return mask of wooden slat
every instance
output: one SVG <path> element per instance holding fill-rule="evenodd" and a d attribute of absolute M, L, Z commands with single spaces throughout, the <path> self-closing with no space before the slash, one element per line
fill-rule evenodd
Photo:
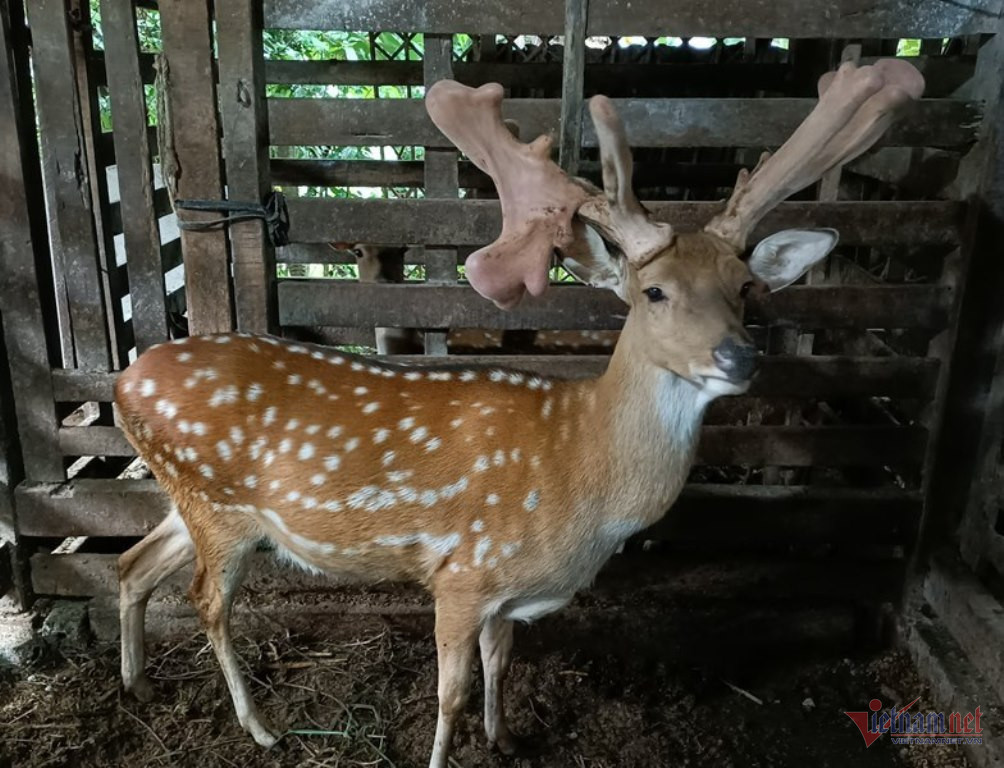
<path fill-rule="evenodd" d="M 781 98 L 761 99 L 614 99 L 616 108 L 625 124 L 629 143 L 635 147 L 746 147 L 779 146 L 791 135 L 817 102 L 812 99 Z M 273 145 L 417 145 L 453 147 L 431 122 L 420 99 L 353 100 L 309 98 L 276 98 L 268 100 L 270 140 Z M 948 99 L 926 99 L 912 105 L 878 142 L 886 146 L 959 146 L 973 142 L 980 115 L 978 104 Z M 561 101 L 557 99 L 513 99 L 503 102 L 503 115 L 519 122 L 522 136 L 529 139 L 544 133 L 559 133 Z M 587 117 L 583 121 L 583 146 L 598 147 L 593 123 Z"/>
<path fill-rule="evenodd" d="M 935 0 L 816 0 L 752 0 L 724 3 L 667 3 L 662 0 L 611 0 L 597 4 L 591 9 L 587 31 L 589 35 L 708 36 L 878 38 L 959 36 L 993 32 L 1002 7 L 999 0 L 975 0 L 965 3 L 948 3 Z M 503 3 L 485 3 L 480 0 L 428 0 L 403 3 L 398 0 L 374 0 L 364 3 L 347 3 L 342 0 L 317 0 L 306 5 L 298 0 L 266 0 L 264 22 L 267 27 L 299 29 L 392 29 L 434 32 L 562 34 L 563 28 L 562 4 L 553 0 L 513 0 Z"/>
<path fill-rule="evenodd" d="M 920 493 L 888 488 L 863 489 L 804 486 L 759 486 L 692 484 L 687 486 L 665 518 L 637 536 L 642 539 L 662 539 L 679 546 L 702 546 L 720 550 L 787 549 L 795 545 L 837 549 L 846 553 L 868 545 L 911 545 L 922 513 Z"/>
<path fill-rule="evenodd" d="M 40 278 L 50 266 L 41 176 L 34 142 L 35 128 L 31 113 L 22 112 L 23 107 L 31 108 L 30 81 L 27 67 L 20 73 L 15 70 L 16 62 L 26 66 L 26 47 L 23 38 L 16 43 L 23 46 L 20 56 L 15 54 L 10 24 L 11 15 L 8 0 L 0 0 L 0 137 L 0 208 L 3 218 L 0 234 L 0 298 L 3 316 L 3 329 L 22 453 L 26 476 L 35 481 L 58 481 L 65 477 L 61 458 L 58 454 L 55 411 L 50 370 L 56 356 L 47 336 L 43 311 L 46 307 L 54 314 L 52 298 L 46 299 L 40 287 Z"/>
<path fill-rule="evenodd" d="M 514 310 L 504 312 L 482 298 L 468 285 L 420 285 L 360 284 L 345 281 L 283 280 L 279 284 L 280 316 L 283 325 L 354 327 L 432 327 L 535 329 L 619 329 L 627 308 L 611 291 L 580 286 L 554 285 L 541 297 L 524 299 Z M 936 330 L 944 327 L 950 292 L 938 286 L 860 287 L 812 287 L 796 286 L 773 295 L 752 297 L 747 304 L 746 320 L 751 324 L 782 323 L 808 327 L 895 328 L 917 327 Z"/>
<path fill-rule="evenodd" d="M 150 149 L 147 139 L 147 109 L 139 61 L 139 44 L 133 0 L 102 0 L 102 22 L 106 37 L 105 44 L 109 86 L 115 128 L 113 136 L 116 151 L 120 206 L 127 258 L 134 338 L 137 351 L 141 352 L 167 338 L 167 318 L 163 274 L 161 266 L 160 239 L 155 207 Z"/>
<path fill-rule="evenodd" d="M 188 0 L 188 2 L 165 4 L 161 10 L 161 19 L 164 53 L 167 66 L 166 92 L 174 171 L 172 180 L 177 198 L 184 199 L 220 199 L 222 195 L 221 161 L 216 108 L 217 98 L 214 79 L 210 12 L 207 0 Z M 185 266 L 185 281 L 189 329 L 192 334 L 224 332 L 232 328 L 232 293 L 225 231 L 193 231 L 182 229 L 180 234 Z M 184 212 L 184 219 L 212 218 L 215 214 Z"/>
<path fill-rule="evenodd" d="M 302 198 L 289 200 L 291 242 L 324 243 L 340 241 L 386 243 L 390 244 L 415 243 L 453 245 L 482 245 L 493 240 L 502 228 L 499 203 L 494 200 L 332 200 Z M 957 243 L 964 205 L 952 202 L 913 201 L 909 202 L 845 202 L 831 203 L 799 202 L 783 203 L 765 217 L 752 235 L 754 240 L 782 229 L 824 226 L 839 229 L 843 245 L 872 245 L 897 244 L 928 245 Z M 660 220 L 669 221 L 680 231 L 699 230 L 722 208 L 721 204 L 713 202 L 651 202 L 644 203 Z"/>
<path fill-rule="evenodd" d="M 422 187 L 424 183 L 424 163 L 420 161 L 338 160 L 272 158 L 270 162 L 271 175 L 274 182 L 280 184 L 311 186 L 373 186 Z M 727 187 L 733 184 L 742 166 L 735 163 L 717 162 L 684 163 L 678 162 L 647 162 L 634 170 L 633 181 L 635 190 L 669 185 L 684 186 Z M 491 191 L 496 189 L 489 176 L 467 161 L 461 161 L 458 166 L 458 185 L 464 188 Z M 600 163 L 593 161 L 580 161 L 579 175 L 599 184 L 601 180 Z M 881 156 L 887 149 L 877 151 L 868 157 Z M 902 149 L 907 154 L 914 150 Z"/>
<path fill-rule="evenodd" d="M 704 426 L 695 463 L 716 466 L 736 465 L 821 466 L 917 465 L 922 461 L 927 441 L 926 429 L 910 427 L 748 427 Z"/>
<path fill-rule="evenodd" d="M 771 92 L 783 92 L 790 87 L 791 66 L 787 63 L 742 61 L 736 62 L 699 63 L 670 61 L 665 63 L 606 62 L 585 64 L 585 92 L 616 96 L 630 93 L 637 96 L 669 96 L 693 93 L 696 87 L 709 95 L 735 95 L 743 90 Z M 266 79 L 268 83 L 344 85 L 422 85 L 422 63 L 417 61 L 267 60 Z M 538 88 L 546 92 L 559 90 L 562 79 L 562 62 L 514 62 L 480 61 L 454 63 L 454 76 L 461 83 L 475 87 L 490 82 L 498 82 L 507 88 Z M 925 75 L 927 98 L 947 97 L 972 76 L 974 67 L 971 57 L 939 56 L 915 56 L 909 61 Z M 873 63 L 874 59 L 864 57 L 862 63 Z"/>
<path fill-rule="evenodd" d="M 97 426 L 87 426 L 85 427 L 63 427 L 59 429 L 59 446 L 62 453 L 69 456 L 135 456 L 135 451 L 119 427 Z"/>
<path fill-rule="evenodd" d="M 768 533 L 754 531 L 754 521 L 778 520 L 770 535 L 783 535 L 790 528 L 790 542 L 826 544 L 833 535 L 835 544 L 851 546 L 863 528 L 849 524 L 858 520 L 880 544 L 907 543 L 912 535 L 911 527 L 920 511 L 915 493 L 888 489 L 860 489 L 707 485 L 688 485 L 665 519 L 640 536 L 644 538 L 677 538 L 683 543 L 708 535 L 710 543 L 715 535 L 738 541 L 747 536 L 755 537 L 754 549 Z M 142 536 L 157 525 L 170 508 L 168 498 L 154 480 L 124 480 L 78 479 L 66 483 L 25 486 L 18 490 L 18 501 L 25 511 L 21 516 L 22 536 Z M 726 522 L 740 527 L 741 533 L 731 536 Z M 749 513 L 748 521 L 739 519 Z"/>
<path fill-rule="evenodd" d="M 49 216 L 49 234 L 54 260 L 61 268 L 67 293 L 77 365 L 93 369 L 109 369 L 111 360 L 104 296 L 99 273 L 99 262 L 91 202 L 82 121 L 78 106 L 74 60 L 68 16 L 64 0 L 40 0 L 26 5 L 32 33 L 32 63 L 35 80 L 38 121 Z"/>
<path fill-rule="evenodd" d="M 738 87 L 768 92 L 785 90 L 791 69 L 788 64 L 768 62 L 676 63 L 586 62 L 584 71 L 585 91 L 592 93 L 601 92 L 613 96 L 628 90 L 650 96 L 679 94 L 684 89 L 702 88 L 714 92 L 735 94 Z M 267 60 L 266 79 L 269 83 L 294 84 L 357 85 L 419 85 L 423 83 L 421 61 Z M 498 82 L 507 88 L 535 88 L 547 91 L 558 91 L 562 82 L 562 62 L 511 62 L 482 61 L 478 62 L 453 62 L 454 77 L 463 84 L 476 87 L 489 82 Z M 930 60 L 913 59 L 929 75 L 943 57 Z M 957 60 L 952 70 L 954 81 L 961 77 L 961 65 Z M 928 88 L 928 96 L 950 93 L 944 88 L 936 94 Z"/>
<path fill-rule="evenodd" d="M 585 0 L 565 0 L 565 16 L 562 88 L 559 148 L 559 165 L 567 173 L 573 176 L 577 174 L 584 119 L 584 108 L 585 33 L 589 2 Z"/>
<path fill-rule="evenodd" d="M 869 357 L 824 357 L 768 356 L 763 358 L 759 372 L 751 385 L 750 396 L 824 397 L 883 396 L 896 398 L 927 399 L 933 394 L 939 365 L 936 359 L 900 357 L 877 358 Z M 388 362 L 418 366 L 448 364 L 466 367 L 482 366 L 511 368 L 557 378 L 586 378 L 600 375 L 606 368 L 609 358 L 602 355 L 469 355 L 441 357 L 416 355 L 412 356 L 390 356 L 380 359 Z M 117 373 L 101 373 L 67 369 L 53 371 L 52 378 L 56 402 L 111 402 Z"/>
<path fill-rule="evenodd" d="M 219 88 L 223 133 L 223 148 L 226 161 L 227 196 L 229 200 L 261 202 L 270 188 L 268 173 L 268 109 L 264 96 L 264 68 L 261 26 L 261 3 L 256 0 L 217 0 L 215 6 L 217 42 L 219 53 Z M 266 238 L 261 221 L 251 221 L 232 225 L 229 229 L 233 267 L 234 293 L 237 327 L 243 331 L 266 332 L 275 328 L 276 318 L 274 249 Z"/>
<path fill-rule="evenodd" d="M 703 465 L 720 466 L 736 465 L 829 466 L 914 465 L 922 459 L 926 442 L 926 429 L 910 427 L 747 427 L 705 426 L 703 430 L 696 462 Z M 89 426 L 85 427 L 64 427 L 59 430 L 60 451 L 66 456 L 135 456 L 135 451 L 120 429 L 116 427 Z"/>
<path fill-rule="evenodd" d="M 903 566 L 899 560 L 857 562 L 848 558 L 780 559 L 771 553 L 738 555 L 731 551 L 727 560 L 703 553 L 696 556 L 688 552 L 659 556 L 632 554 L 614 558 L 598 577 L 593 593 L 622 601 L 626 590 L 648 591 L 706 605 L 715 600 L 726 600 L 746 607 L 769 602 L 775 611 L 783 601 L 810 601 L 818 607 L 822 602 L 875 603 L 897 599 L 903 586 Z M 31 579 L 36 594 L 69 597 L 118 596 L 117 555 L 89 553 L 56 554 L 40 553 L 31 557 Z M 323 593 L 347 588 L 334 580 L 282 566 L 270 552 L 253 553 L 244 586 L 255 592 L 310 593 L 310 606 L 316 606 Z M 369 599 L 366 591 L 352 588 L 344 600 L 322 604 L 327 616 L 352 603 L 351 613 L 375 613 L 398 608 L 398 604 Z M 164 589 L 183 594 L 191 583 L 192 574 L 190 565 L 165 580 Z M 404 600 L 412 611 L 432 613 L 432 606 L 422 607 L 420 594 L 408 594 Z"/>

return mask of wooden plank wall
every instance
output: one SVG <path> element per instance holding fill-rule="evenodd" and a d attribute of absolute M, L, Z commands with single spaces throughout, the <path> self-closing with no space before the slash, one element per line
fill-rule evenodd
<path fill-rule="evenodd" d="M 180 5 L 163 15 L 175 179 L 189 196 L 218 196 L 222 181 L 215 132 L 219 120 L 231 198 L 256 199 L 275 184 L 288 193 L 294 248 L 275 256 L 254 222 L 232 230 L 233 286 L 228 273 L 226 238 L 220 234 L 185 236 L 189 321 L 197 332 L 237 327 L 352 341 L 343 329 L 426 328 L 426 355 L 412 364 L 464 356 L 465 362 L 509 365 L 550 375 L 583 376 L 601 373 L 626 308 L 610 293 L 573 285 L 556 285 L 544 296 L 503 314 L 456 278 L 462 254 L 493 239 L 501 224 L 490 181 L 456 153 L 426 117 L 416 89 L 448 76 L 472 85 L 499 80 L 509 91 L 505 114 L 518 122 L 523 140 L 564 127 L 564 164 L 599 182 L 595 136 L 582 99 L 600 91 L 615 99 L 636 150 L 636 186 L 656 215 L 682 229 L 698 228 L 713 214 L 741 166 L 786 138 L 813 106 L 815 77 L 838 62 L 847 42 L 859 41 L 862 61 L 893 53 L 899 37 L 927 38 L 918 64 L 929 80 L 928 96 L 882 140 L 882 147 L 769 215 L 757 235 L 789 227 L 831 226 L 841 231 L 841 246 L 813 282 L 750 303 L 747 320 L 759 345 L 780 329 L 797 335 L 797 348 L 769 355 L 749 395 L 717 402 L 709 413 L 691 483 L 670 518 L 645 536 L 705 557 L 787 558 L 834 574 L 866 561 L 900 575 L 918 534 L 933 453 L 929 435 L 939 428 L 952 348 L 943 343 L 957 316 L 960 270 L 969 256 L 961 233 L 968 216 L 956 172 L 980 136 L 981 98 L 958 91 L 978 66 L 972 37 L 993 32 L 1002 0 L 975 0 L 964 7 L 930 0 L 786 0 L 732 3 L 728 11 L 648 0 L 584 4 L 549 2 L 477 3 L 459 0 L 420 3 L 275 0 L 217 0 L 220 114 L 213 114 L 207 2 Z M 181 264 L 181 248 L 162 243 L 171 202 L 148 155 L 162 149 L 141 118 L 142 89 L 155 78 L 154 52 L 136 50 L 130 1 L 104 0 L 106 51 L 87 50 L 89 99 L 95 109 L 107 86 L 116 115 L 115 134 L 94 135 L 95 166 L 103 172 L 119 158 L 101 211 L 111 276 L 111 344 L 120 359 L 167 334 L 171 310 L 185 309 L 148 284 Z M 113 459 L 97 477 L 30 476 L 16 497 L 24 537 L 134 537 L 150 529 L 163 512 L 163 499 L 149 481 L 115 478 L 133 451 L 109 419 L 52 425 L 50 441 L 67 463 L 88 455 Z M 425 58 L 363 61 L 265 60 L 261 28 L 396 30 L 424 33 Z M 426 267 L 424 283 L 364 285 L 348 280 L 276 279 L 274 262 L 333 264 L 345 258 L 326 244 L 336 241 L 412 245 L 409 261 Z M 36 590 L 87 594 L 107 590 L 108 553 L 37 554 Z M 109 403 L 115 374 L 110 366 L 67 366 L 51 373 L 52 401 L 65 413 L 81 403 Z M 301 147 L 421 147 L 424 159 L 291 157 Z M 617 42 L 624 35 L 747 37 L 747 44 L 717 45 L 710 52 Z M 405 86 L 413 98 L 343 99 L 330 94 L 342 85 Z M 612 37 L 610 44 L 569 57 L 548 35 Z M 327 192 L 357 186 L 403 189 L 398 198 L 344 199 Z M 266 97 L 266 84 L 304 86 L 298 98 Z M 473 46 L 460 60 L 453 55 L 454 34 L 475 34 Z M 900 584 L 894 577 L 875 598 L 896 599 Z M 829 593 L 851 598 L 843 585 L 830 579 Z M 156 310 L 139 309 L 138 295 L 152 296 Z M 206 174 L 194 179 L 175 169 L 197 166 Z M 781 35 L 792 39 L 787 50 L 767 44 Z M 504 345 L 519 336 L 523 355 Z M 132 298 L 131 320 L 119 305 Z M 159 247 L 161 270 L 150 260 Z"/>

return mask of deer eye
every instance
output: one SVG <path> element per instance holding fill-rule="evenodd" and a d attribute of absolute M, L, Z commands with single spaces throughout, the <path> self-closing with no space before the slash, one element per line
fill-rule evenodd
<path fill-rule="evenodd" d="M 746 298 L 750 291 L 754 287 L 754 283 L 752 281 L 748 281 L 743 284 L 740 290 L 740 297 L 744 299 Z"/>
<path fill-rule="evenodd" d="M 361 249 L 357 248 L 353 248 L 351 251 L 356 258 L 359 259 L 364 257 L 364 255 Z"/>
<path fill-rule="evenodd" d="M 657 286 L 654 286 L 647 288 L 643 291 L 650 301 L 654 303 L 664 300 L 666 298 L 661 288 Z"/>

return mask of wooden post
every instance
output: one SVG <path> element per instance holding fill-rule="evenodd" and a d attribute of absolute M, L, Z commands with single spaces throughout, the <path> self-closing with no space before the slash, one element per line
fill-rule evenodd
<path fill-rule="evenodd" d="M 30 107 L 30 82 L 27 69 L 15 69 L 15 63 L 25 66 L 24 50 L 15 51 L 9 19 L 23 26 L 21 14 L 11 14 L 8 0 L 0 0 L 0 136 L 5 137 L 0 146 L 0 208 L 4 213 L 4 226 L 0 227 L 0 299 L 4 332 L 25 470 L 29 480 L 59 481 L 65 478 L 58 442 L 51 374 L 51 368 L 55 359 L 54 338 L 47 338 L 42 309 L 52 306 L 52 299 L 44 295 L 37 272 L 50 268 L 41 178 L 36 151 L 34 122 L 25 107 Z M 23 36 L 17 43 L 24 46 Z"/>
<path fill-rule="evenodd" d="M 43 167 L 51 220 L 49 227 L 54 260 L 63 270 L 73 331 L 77 366 L 109 371 L 110 357 L 104 298 L 100 277 L 82 121 L 78 106 L 73 49 L 65 0 L 37 0 L 26 4 L 32 32 L 33 62 Z"/>
<path fill-rule="evenodd" d="M 425 198 L 456 198 L 458 194 L 458 154 L 451 150 L 437 150 L 426 148 L 425 159 Z M 452 35 L 435 35 L 429 34 L 425 36 L 424 58 L 424 80 L 427 89 L 438 80 L 452 78 Z M 433 283 L 455 283 L 457 279 L 457 249 L 447 248 L 430 249 L 425 248 L 426 280 Z M 425 333 L 425 353 L 433 355 L 447 355 L 447 330 L 430 330 Z"/>
<path fill-rule="evenodd" d="M 565 17 L 561 120 L 561 132 L 559 148 L 559 163 L 562 169 L 572 176 L 577 175 L 582 134 L 584 95 L 585 36 L 588 11 L 588 0 L 565 0 Z"/>
<path fill-rule="evenodd" d="M 222 197 L 221 166 L 212 53 L 211 19 L 207 0 L 188 0 L 183 3 L 166 3 L 161 6 L 161 24 L 164 52 L 160 75 L 165 91 L 165 114 L 159 115 L 162 123 L 161 161 L 165 182 L 173 198 L 218 199 Z M 219 231 L 194 232 L 182 229 L 181 233 L 190 333 L 194 335 L 229 331 L 233 326 L 233 301 L 225 232 Z M 184 212 L 185 219 L 199 219 L 200 213 Z"/>
<path fill-rule="evenodd" d="M 261 202 L 270 189 L 268 116 L 265 96 L 261 4 L 260 0 L 218 0 L 216 4 L 217 40 L 219 60 L 219 99 L 223 125 L 223 140 L 228 200 Z M 237 329 L 253 332 L 272 332 L 277 326 L 275 256 L 274 249 L 265 236 L 262 222 L 252 221 L 232 225 L 230 231 Z"/>
<path fill-rule="evenodd" d="M 936 546 L 952 540 L 958 529 L 963 558 L 973 567 L 988 550 L 999 489 L 994 487 L 1001 442 L 1004 435 L 1004 358 L 1001 354 L 1001 335 L 1004 330 L 1004 306 L 999 298 L 1004 290 L 1004 267 L 1001 262 L 1000 245 L 1004 240 L 1004 27 L 1004 23 L 980 51 L 975 75 L 959 96 L 986 100 L 979 142 L 960 167 L 959 193 L 971 201 L 960 253 L 946 264 L 942 282 L 957 288 L 961 295 L 951 330 L 932 341 L 932 354 L 943 358 L 935 410 L 930 415 L 932 440 L 925 464 L 925 505 L 915 563 L 922 566 Z"/>
<path fill-rule="evenodd" d="M 112 106 L 114 125 L 113 139 L 116 152 L 116 164 L 120 194 L 120 205 L 126 251 L 135 345 L 138 354 L 168 338 L 164 279 L 160 249 L 160 236 L 154 204 L 154 191 L 147 126 L 147 110 L 139 60 L 139 46 L 133 0 L 101 0 L 108 85 Z"/>

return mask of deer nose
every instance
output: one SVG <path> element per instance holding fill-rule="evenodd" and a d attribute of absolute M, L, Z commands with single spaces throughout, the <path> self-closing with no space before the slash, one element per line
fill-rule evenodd
<path fill-rule="evenodd" d="M 737 381 L 745 381 L 752 377 L 759 363 L 759 353 L 754 345 L 735 341 L 732 337 L 728 337 L 713 350 L 712 356 L 717 366 L 729 379 Z"/>

